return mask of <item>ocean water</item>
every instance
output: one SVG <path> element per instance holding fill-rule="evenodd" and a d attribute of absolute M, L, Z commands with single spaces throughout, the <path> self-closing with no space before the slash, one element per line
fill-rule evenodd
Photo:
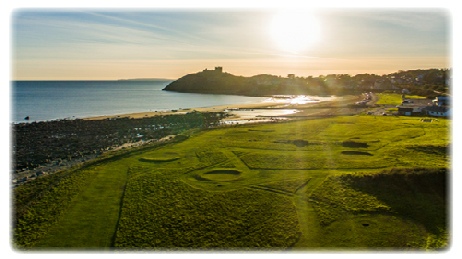
<path fill-rule="evenodd" d="M 10 122 L 15 123 L 50 120 L 83 118 L 104 115 L 114 115 L 138 112 L 159 111 L 200 107 L 207 107 L 219 105 L 252 103 L 266 101 L 266 97 L 251 97 L 227 95 L 198 94 L 161 91 L 170 81 L 158 80 L 156 81 L 15 81 L 11 82 L 11 96 L 10 101 L 11 105 Z M 25 120 L 25 116 L 29 116 L 29 121 Z"/>

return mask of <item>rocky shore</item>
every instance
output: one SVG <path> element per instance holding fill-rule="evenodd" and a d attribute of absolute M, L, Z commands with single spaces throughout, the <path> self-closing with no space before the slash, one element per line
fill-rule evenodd
<path fill-rule="evenodd" d="M 98 120 L 65 120 L 12 124 L 12 172 L 13 184 L 18 184 L 34 178 L 96 158 L 104 152 L 126 146 L 131 146 L 159 140 L 169 136 L 178 134 L 187 129 L 215 127 L 227 114 L 222 112 L 189 112 L 184 114 L 165 115 L 134 119 L 127 117 Z"/>

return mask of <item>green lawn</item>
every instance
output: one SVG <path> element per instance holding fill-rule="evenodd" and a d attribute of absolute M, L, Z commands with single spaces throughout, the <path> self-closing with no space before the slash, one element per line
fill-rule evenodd
<path fill-rule="evenodd" d="M 379 100 L 375 103 L 377 104 L 384 105 L 382 104 L 395 105 L 401 105 L 402 101 L 402 94 L 392 93 L 379 93 L 378 96 L 379 96 Z M 405 95 L 405 98 L 408 99 L 426 99 L 426 97 L 415 95 Z"/>
<path fill-rule="evenodd" d="M 378 93 L 379 99 L 376 103 L 377 104 L 384 104 L 397 105 L 401 105 L 402 101 L 402 96 L 401 94 L 391 93 L 380 93 L 379 95 Z"/>
<path fill-rule="evenodd" d="M 450 120 L 443 119 L 429 123 L 421 121 L 419 117 L 371 116 L 349 116 L 332 118 L 271 124 L 235 126 L 198 132 L 181 142 L 140 150 L 99 162 L 84 169 L 63 173 L 63 177 L 51 176 L 38 179 L 33 183 L 19 187 L 14 191 L 17 225 L 13 230 L 14 242 L 19 249 L 57 248 L 136 249 L 275 249 L 279 250 L 332 249 L 431 249 L 448 247 L 448 230 L 446 218 L 449 214 L 446 187 L 448 176 L 444 169 L 450 167 L 449 137 Z"/>

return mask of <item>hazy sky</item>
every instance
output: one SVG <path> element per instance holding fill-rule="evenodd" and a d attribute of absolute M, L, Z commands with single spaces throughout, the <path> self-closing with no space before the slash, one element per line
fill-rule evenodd
<path fill-rule="evenodd" d="M 334 73 L 372 73 L 381 74 L 410 69 L 447 68 L 451 66 L 451 15 L 446 9 L 327 9 L 286 11 L 271 9 L 225 9 L 179 10 L 171 9 L 162 11 L 154 9 L 141 11 L 132 9 L 121 11 L 90 9 L 59 9 L 50 11 L 21 9 L 12 13 L 12 78 L 21 80 L 48 79 L 78 79 L 165 78 L 175 79 L 189 73 L 195 73 L 207 68 L 212 69 L 216 66 L 224 66 L 224 71 L 237 75 L 250 76 L 258 74 L 272 74 L 285 76 L 289 73 L 304 76 Z"/>

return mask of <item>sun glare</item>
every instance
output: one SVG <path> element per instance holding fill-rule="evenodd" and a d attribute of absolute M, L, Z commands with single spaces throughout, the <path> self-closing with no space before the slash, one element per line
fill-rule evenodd
<path fill-rule="evenodd" d="M 274 16 L 270 26 L 270 33 L 273 40 L 278 46 L 278 47 L 284 51 L 292 53 L 298 53 L 309 48 L 314 44 L 320 40 L 320 34 L 321 34 L 319 21 L 317 19 L 312 13 L 293 11 L 295 12 L 283 12 L 279 13 Z"/>

